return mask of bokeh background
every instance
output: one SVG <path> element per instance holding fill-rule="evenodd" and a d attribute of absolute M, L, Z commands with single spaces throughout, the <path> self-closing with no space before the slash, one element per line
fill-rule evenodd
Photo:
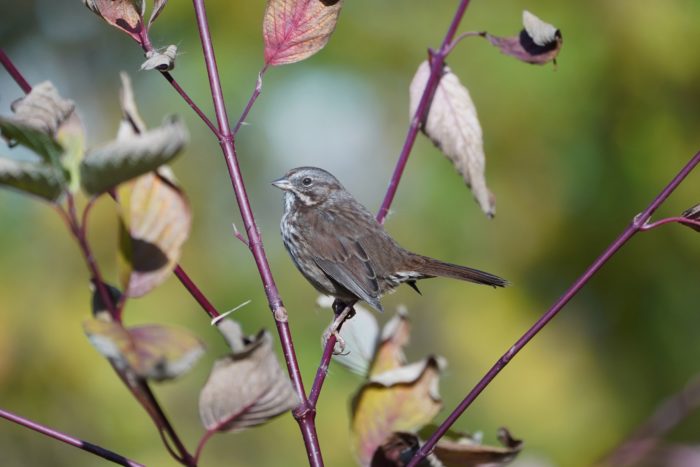
<path fill-rule="evenodd" d="M 498 291 L 446 280 L 424 282 L 422 297 L 407 288 L 383 300 L 389 316 L 399 303 L 408 306 L 414 327 L 409 359 L 437 352 L 450 363 L 441 385 L 446 414 L 510 345 L 528 328 L 700 147 L 700 60 L 698 56 L 700 3 L 694 0 L 474 1 L 467 12 L 461 29 L 511 35 L 520 29 L 521 10 L 528 9 L 563 30 L 564 46 L 556 66 L 530 66 L 506 57 L 479 38 L 465 40 L 448 61 L 470 90 L 484 128 L 488 181 L 499 202 L 495 220 L 485 218 L 449 162 L 423 137 L 418 140 L 386 227 L 402 244 L 421 253 L 489 270 L 510 279 L 514 286 Z M 497 427 L 505 425 L 527 442 L 519 464 L 589 466 L 620 442 L 667 396 L 680 390 L 700 369 L 700 316 L 697 295 L 700 236 L 681 226 L 669 226 L 634 238 L 487 389 L 455 427 L 494 440 Z M 353 0 L 346 3 L 337 30 L 325 50 L 307 61 L 271 70 L 238 142 L 241 164 L 269 258 L 288 310 L 300 363 L 308 389 L 320 355 L 319 337 L 331 314 L 315 306 L 316 293 L 294 269 L 277 235 L 282 196 L 268 182 L 292 167 L 310 163 L 333 171 L 371 210 L 378 208 L 407 129 L 407 87 L 428 46 L 439 46 L 457 1 Z M 77 248 L 57 215 L 42 203 L 3 189 L 0 193 L 0 406 L 151 465 L 172 465 L 151 423 L 84 336 L 80 322 L 89 315 L 88 276 Z M 137 45 L 88 11 L 78 0 L 0 1 L 0 43 L 32 84 L 51 79 L 63 95 L 78 102 L 91 146 L 113 137 L 118 121 L 118 71 L 130 71 L 144 120 L 155 126 L 169 112 L 184 116 L 193 137 L 187 151 L 173 166 L 190 198 L 196 221 L 180 262 L 222 311 L 251 298 L 253 303 L 235 314 L 249 333 L 274 328 L 251 256 L 232 235 L 231 222 L 241 225 L 219 147 L 206 128 L 157 73 L 137 71 L 143 57 Z M 126 311 L 127 323 L 176 323 L 190 329 L 208 343 L 208 355 L 185 377 L 155 390 L 190 448 L 201 433 L 196 400 L 214 358 L 227 350 L 216 330 L 176 280 L 172 279 L 147 297 L 130 302 Z M 229 114 L 236 118 L 250 94 L 262 61 L 261 26 L 264 0 L 207 3 Z M 305 465 L 305 452 L 293 417 L 284 416 L 259 429 L 214 437 L 201 459 L 205 466 Z M 174 75 L 200 105 L 213 116 L 191 3 L 172 1 L 151 30 L 155 45 L 178 44 L 179 57 Z M 317 422 L 327 466 L 354 466 L 349 437 L 349 401 L 361 380 L 334 365 L 321 397 Z M 4 466 L 101 466 L 101 460 L 0 419 L 0 463 Z M 115 280 L 116 223 L 112 202 L 101 200 L 91 217 L 90 236 L 105 274 Z M 699 174 L 693 174 L 660 211 L 658 216 L 675 215 L 700 201 Z M 698 442 L 700 416 L 692 415 L 671 432 L 671 441 Z M 22 91 L 0 71 L 0 108 L 4 114 Z"/>

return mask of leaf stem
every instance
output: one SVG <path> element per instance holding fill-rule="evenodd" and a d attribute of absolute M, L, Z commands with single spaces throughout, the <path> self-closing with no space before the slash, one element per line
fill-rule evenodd
<path fill-rule="evenodd" d="M 658 221 L 652 223 L 648 223 L 642 226 L 640 230 L 645 231 L 649 231 L 658 227 L 671 223 L 677 223 L 690 226 L 693 226 L 700 229 L 700 221 L 695 220 L 684 217 L 671 217 L 669 218 L 665 218 Z"/>
<path fill-rule="evenodd" d="M 627 227 L 603 252 L 547 311 L 510 347 L 482 378 L 457 407 L 453 411 L 419 450 L 409 462 L 408 467 L 414 467 L 431 452 L 437 442 L 449 429 L 452 425 L 501 371 L 529 341 L 543 329 L 588 282 L 636 233 L 642 231 L 654 212 L 671 194 L 697 165 L 700 161 L 699 151 L 677 174 L 668 184 L 652 201 L 645 210 L 635 217 Z"/>
<path fill-rule="evenodd" d="M 244 109 L 236 124 L 231 133 L 235 138 L 235 136 L 244 122 L 249 112 L 256 100 L 260 93 L 262 89 L 263 77 L 268 67 L 267 63 L 261 70 L 258 75 L 255 88 Z"/>
<path fill-rule="evenodd" d="M 218 137 L 225 159 L 248 240 L 250 250 L 253 256 L 263 284 L 269 305 L 274 317 L 287 367 L 294 389 L 301 401 L 301 406 L 293 412 L 302 432 L 310 466 L 317 467 L 323 465 L 315 424 L 315 409 L 309 405 L 298 364 L 287 318 L 287 312 L 284 307 L 269 266 L 259 231 L 248 198 L 239 165 L 225 105 L 205 8 L 204 0 L 192 0 L 196 15 L 218 126 Z"/>
<path fill-rule="evenodd" d="M 218 135 L 218 131 L 216 127 L 201 109 L 190 97 L 186 92 L 179 84 L 169 71 L 163 71 L 159 70 L 161 74 L 190 107 L 191 107 L 207 127 L 211 130 L 213 134 Z M 139 34 L 141 47 L 147 53 L 154 50 L 147 31 L 144 27 Z"/>
<path fill-rule="evenodd" d="M 220 314 L 203 293 L 185 272 L 179 264 L 174 268 L 174 273 L 183 285 L 211 318 L 215 318 L 221 315 Z"/>
<path fill-rule="evenodd" d="M 467 8 L 471 0 L 461 0 L 439 50 L 430 52 L 431 64 L 431 72 L 415 113 L 412 118 L 406 138 L 388 186 L 387 191 L 376 217 L 379 222 L 383 224 L 387 216 L 395 195 L 419 130 L 426 118 L 432 99 L 440 81 L 446 57 L 452 49 L 451 44 Z"/>
<path fill-rule="evenodd" d="M 6 70 L 22 90 L 23 92 L 28 94 L 31 91 L 32 87 L 24 77 L 15 66 L 13 62 L 5 52 L 4 49 L 0 48 L 0 62 Z"/>
<path fill-rule="evenodd" d="M 68 435 L 43 425 L 7 411 L 0 409 L 0 417 L 40 433 L 44 435 L 83 450 L 117 464 L 129 467 L 144 467 L 144 465 L 131 460 L 123 456 L 102 447 L 74 437 Z"/>

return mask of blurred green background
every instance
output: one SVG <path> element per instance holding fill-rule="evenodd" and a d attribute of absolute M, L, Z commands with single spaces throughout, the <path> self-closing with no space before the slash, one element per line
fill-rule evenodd
<path fill-rule="evenodd" d="M 556 68 L 529 66 L 504 56 L 480 38 L 463 41 L 448 62 L 473 95 L 484 131 L 488 181 L 498 200 L 497 217 L 489 222 L 451 166 L 424 137 L 418 140 L 386 227 L 404 246 L 422 253 L 498 273 L 513 282 L 512 288 L 496 291 L 447 280 L 424 282 L 422 298 L 407 288 L 383 300 L 387 311 L 405 303 L 415 328 L 408 358 L 444 354 L 450 365 L 441 383 L 446 415 L 486 371 L 645 206 L 700 147 L 700 29 L 698 0 L 472 1 L 461 28 L 509 36 L 520 29 L 521 10 L 528 9 L 561 29 L 565 43 Z M 666 396 L 679 390 L 700 368 L 700 317 L 696 297 L 700 251 L 699 234 L 681 226 L 668 226 L 632 240 L 488 388 L 455 427 L 466 432 L 482 431 L 492 443 L 497 427 L 505 425 L 527 442 L 519 464 L 589 466 L 636 428 Z M 269 258 L 287 308 L 307 390 L 320 356 L 319 337 L 331 314 L 315 306 L 316 293 L 294 269 L 277 235 L 282 195 L 268 183 L 292 167 L 311 163 L 332 171 L 373 211 L 378 207 L 407 130 L 407 87 L 428 46 L 439 46 L 457 1 L 351 0 L 344 7 L 337 30 L 325 50 L 305 62 L 270 70 L 238 143 L 241 164 Z M 148 418 L 84 337 L 80 322 L 89 315 L 88 275 L 78 251 L 56 213 L 41 203 L 3 189 L 0 198 L 0 406 L 150 465 L 173 465 Z M 196 222 L 180 262 L 222 311 L 251 298 L 253 303 L 235 314 L 249 333 L 274 327 L 251 256 L 232 235 L 231 222 L 242 226 L 217 142 L 159 74 L 137 71 L 143 57 L 137 45 L 88 11 L 78 0 L 0 1 L 0 43 L 32 84 L 51 79 L 63 95 L 77 101 L 92 146 L 113 137 L 118 121 L 118 71 L 130 71 L 143 117 L 154 126 L 168 113 L 183 115 L 191 131 L 191 145 L 173 166 L 191 200 Z M 208 343 L 208 355 L 185 377 L 155 390 L 190 448 L 202 433 L 196 403 L 213 358 L 227 351 L 220 336 L 179 283 L 172 279 L 147 297 L 128 303 L 127 323 L 176 323 L 190 329 Z M 262 61 L 261 24 L 265 1 L 207 2 L 230 117 L 235 120 L 251 92 Z M 306 457 L 294 418 L 284 416 L 258 429 L 214 437 L 201 459 L 204 466 L 304 465 Z M 214 118 L 191 3 L 171 1 L 151 31 L 154 45 L 178 44 L 176 79 Z M 319 402 L 318 427 L 327 466 L 354 466 L 348 433 L 350 400 L 361 380 L 334 365 Z M 0 463 L 4 466 L 102 466 L 99 459 L 0 419 Z M 90 236 L 105 274 L 115 280 L 116 223 L 112 202 L 101 200 L 91 218 Z M 699 201 L 698 174 L 693 174 L 657 215 L 675 215 Z M 670 434 L 674 441 L 693 443 L 700 434 L 700 416 L 690 416 Z M 0 75 L 0 107 L 4 114 L 21 92 L 3 71 Z"/>

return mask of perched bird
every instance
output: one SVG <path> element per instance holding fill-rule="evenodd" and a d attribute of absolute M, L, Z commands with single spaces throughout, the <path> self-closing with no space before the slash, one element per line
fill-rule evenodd
<path fill-rule="evenodd" d="M 414 281 L 439 276 L 499 287 L 507 286 L 507 281 L 495 275 L 474 269 L 444 262 L 408 251 L 400 246 L 377 221 L 372 214 L 351 195 L 332 174 L 322 169 L 313 167 L 300 167 L 291 170 L 271 184 L 284 191 L 284 212 L 281 222 L 281 232 L 284 244 L 297 268 L 316 289 L 324 294 L 334 296 L 337 301 L 350 305 L 359 300 L 363 300 L 377 310 L 382 311 L 380 298 L 405 282 L 418 291 Z"/>

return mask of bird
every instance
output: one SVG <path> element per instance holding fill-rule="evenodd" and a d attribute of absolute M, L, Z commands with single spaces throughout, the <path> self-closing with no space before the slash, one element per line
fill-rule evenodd
<path fill-rule="evenodd" d="M 305 278 L 321 293 L 335 297 L 334 309 L 337 315 L 346 305 L 350 307 L 360 299 L 382 313 L 381 297 L 405 283 L 420 293 L 415 281 L 436 277 L 446 277 L 496 287 L 504 287 L 509 283 L 500 277 L 483 271 L 442 261 L 408 251 L 396 242 L 365 206 L 358 202 L 331 173 L 316 167 L 299 167 L 290 170 L 282 177 L 273 181 L 272 185 L 284 191 L 284 212 L 279 225 L 284 245 L 295 265 Z"/>

